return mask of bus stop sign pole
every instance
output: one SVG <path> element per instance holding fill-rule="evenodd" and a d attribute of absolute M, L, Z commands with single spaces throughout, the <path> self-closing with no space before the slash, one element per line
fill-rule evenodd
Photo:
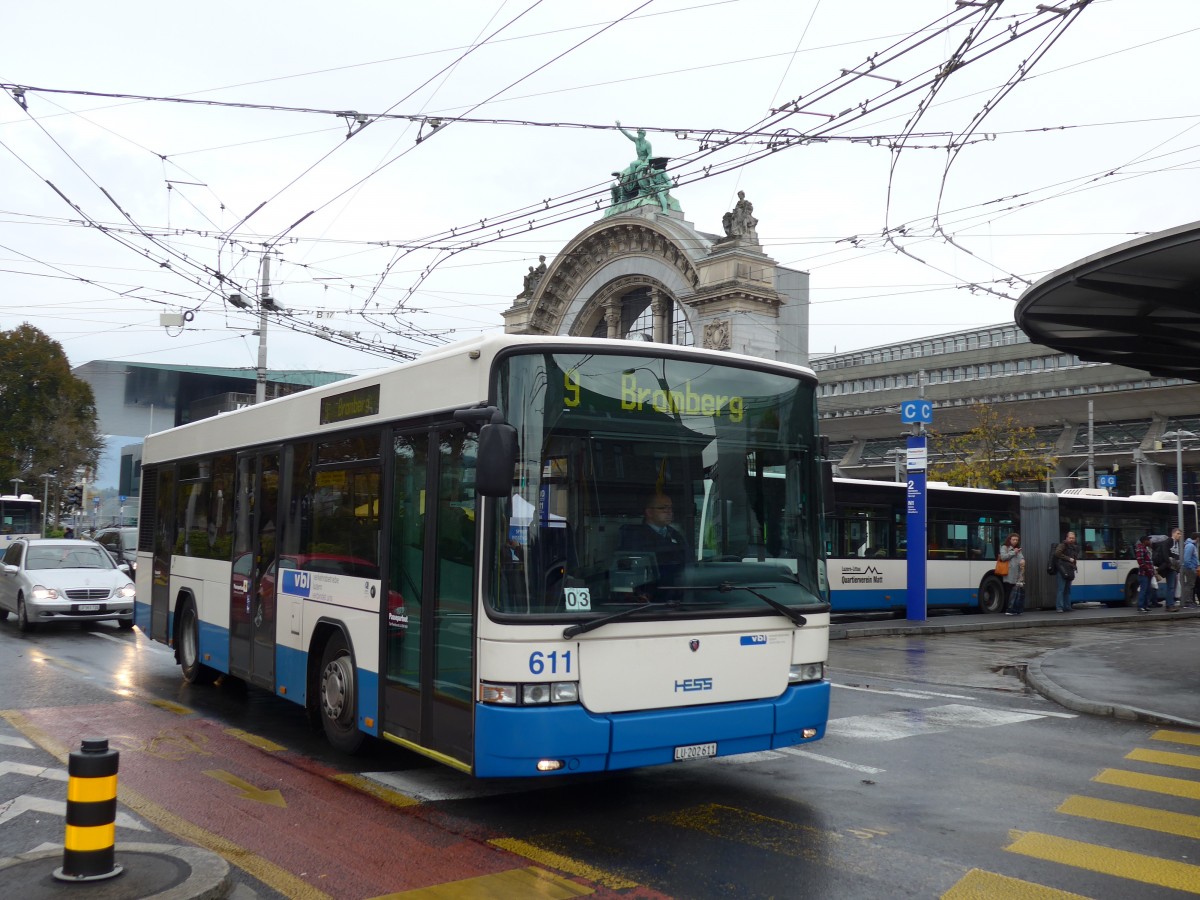
<path fill-rule="evenodd" d="M 906 560 L 907 566 L 906 618 L 911 621 L 924 621 L 927 617 L 927 516 L 927 495 L 926 474 L 928 454 L 924 426 L 932 422 L 932 402 L 922 399 L 901 403 L 901 423 L 918 425 L 921 433 L 907 437 Z"/>

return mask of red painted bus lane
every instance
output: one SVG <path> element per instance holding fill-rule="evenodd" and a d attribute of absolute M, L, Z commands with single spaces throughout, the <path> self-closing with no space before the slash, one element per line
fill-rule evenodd
<path fill-rule="evenodd" d="M 335 772 L 306 759 L 265 752 L 230 734 L 214 721 L 180 715 L 128 700 L 112 704 L 22 711 L 28 722 L 64 749 L 76 748 L 83 737 L 104 737 L 121 753 L 119 783 L 181 819 L 264 860 L 324 894 L 336 898 L 363 898 L 529 869 L 529 859 L 487 844 L 488 834 L 466 836 L 427 819 L 416 806 L 400 810 L 332 781 Z M 613 895 L 600 885 L 574 882 L 567 878 L 563 883 L 593 896 Z"/>

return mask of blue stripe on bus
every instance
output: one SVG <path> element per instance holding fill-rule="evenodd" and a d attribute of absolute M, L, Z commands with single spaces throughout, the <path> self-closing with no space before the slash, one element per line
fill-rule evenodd
<path fill-rule="evenodd" d="M 832 613 L 892 610 L 905 610 L 907 606 L 907 588 L 895 588 L 893 589 L 830 590 Z M 958 607 L 975 607 L 978 603 L 977 588 L 960 588 L 928 589 L 927 594 L 927 604 L 929 608 Z"/>
<path fill-rule="evenodd" d="M 308 653 L 302 650 L 276 645 L 276 693 L 301 705 L 306 704 Z"/>
<path fill-rule="evenodd" d="M 135 623 L 138 627 L 146 636 L 150 636 L 151 616 L 151 608 L 149 604 L 140 601 L 135 598 Z"/>
<path fill-rule="evenodd" d="M 830 687 L 828 681 L 789 687 L 779 698 L 752 702 L 709 705 L 672 710 L 594 715 L 578 705 L 560 706 L 512 707 L 476 704 L 475 775 L 479 777 L 536 776 L 538 760 L 559 758 L 567 763 L 559 773 L 594 772 L 673 762 L 675 746 L 717 742 L 717 756 L 775 749 L 804 742 L 800 731 L 807 726 L 818 729 L 815 741 L 823 735 L 829 707 Z"/>
<path fill-rule="evenodd" d="M 199 648 L 200 658 L 204 664 L 222 673 L 227 673 L 229 669 L 229 629 L 201 621 L 198 626 L 199 630 Z"/>

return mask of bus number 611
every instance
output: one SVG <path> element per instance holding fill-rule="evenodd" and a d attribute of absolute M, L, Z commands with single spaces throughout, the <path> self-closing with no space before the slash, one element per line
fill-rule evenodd
<path fill-rule="evenodd" d="M 529 658 L 529 670 L 532 675 L 540 675 L 548 671 L 551 675 L 560 674 L 559 664 L 562 663 L 561 674 L 571 674 L 571 661 L 572 651 L 562 651 L 564 652 L 553 651 L 546 653 L 542 651 L 534 651 Z"/>

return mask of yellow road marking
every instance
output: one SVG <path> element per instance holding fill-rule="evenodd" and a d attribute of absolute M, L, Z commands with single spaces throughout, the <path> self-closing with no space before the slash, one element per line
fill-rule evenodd
<path fill-rule="evenodd" d="M 266 738 L 252 734 L 241 729 L 233 728 L 227 728 L 225 733 L 259 749 L 269 752 L 276 752 L 285 750 L 287 748 Z"/>
<path fill-rule="evenodd" d="M 148 701 L 152 705 L 167 711 L 181 716 L 192 715 L 194 710 L 180 704 L 170 701 L 158 699 L 153 699 Z"/>
<path fill-rule="evenodd" d="M 806 825 L 800 825 L 720 804 L 705 804 L 665 815 L 652 817 L 652 821 L 662 821 L 677 827 L 687 828 L 730 841 L 734 841 L 788 856 L 825 861 L 825 850 L 831 842 L 841 840 L 843 836 Z"/>
<path fill-rule="evenodd" d="M 1200 756 L 1192 754 L 1136 748 L 1126 755 L 1126 759 L 1200 770 Z"/>
<path fill-rule="evenodd" d="M 492 845 L 529 859 L 542 865 L 601 884 L 613 890 L 631 889 L 639 886 L 637 882 L 630 881 L 617 875 L 591 866 L 566 856 L 542 849 L 521 840 L 506 838 L 489 840 Z"/>
<path fill-rule="evenodd" d="M 1114 769 L 1104 769 L 1091 780 L 1099 783 L 1127 787 L 1134 789 L 1154 792 L 1187 799 L 1200 800 L 1200 783 L 1191 780 L 1143 774 Z"/>
<path fill-rule="evenodd" d="M 1182 744 L 1196 746 L 1200 746 L 1200 733 L 1189 733 L 1166 730 L 1160 730 L 1151 735 L 1152 740 L 1167 741 Z"/>
<path fill-rule="evenodd" d="M 1029 857 L 1071 866 L 1076 868 L 1200 895 L 1200 866 L 1193 865 L 1039 833 L 1027 833 L 1018 837 L 1006 850 Z"/>
<path fill-rule="evenodd" d="M 368 778 L 355 774 L 339 774 L 332 776 L 332 780 L 345 784 L 361 792 L 377 798 L 399 809 L 421 804 L 419 800 L 390 789 Z"/>
<path fill-rule="evenodd" d="M 941 896 L 941 900 L 1087 900 L 1083 896 L 1010 877 L 978 869 L 972 869 L 956 884 Z"/>
<path fill-rule="evenodd" d="M 1129 804 L 1098 799 L 1074 796 L 1069 798 L 1057 808 L 1058 812 L 1099 821 L 1109 822 L 1196 839 L 1200 837 L 1200 816 L 1177 813 Z"/>
<path fill-rule="evenodd" d="M 241 791 L 240 798 L 251 800 L 286 809 L 287 803 L 278 789 L 266 789 L 260 788 L 224 770 L 206 770 L 202 773 Z"/>
<path fill-rule="evenodd" d="M 374 900 L 460 900 L 471 897 L 485 897 L 494 900 L 564 900 L 594 893 L 593 889 L 567 880 L 535 867 L 523 868 L 386 895 Z"/>
<path fill-rule="evenodd" d="M 118 799 L 121 804 L 165 831 L 218 854 L 228 862 L 292 900 L 333 900 L 333 898 L 284 869 L 225 838 L 205 830 L 157 805 L 139 793 L 121 785 L 118 789 Z M 63 765 L 67 764 L 69 751 L 55 739 L 28 720 L 19 710 L 0 711 L 0 715 L 31 741 L 56 757 Z"/>

